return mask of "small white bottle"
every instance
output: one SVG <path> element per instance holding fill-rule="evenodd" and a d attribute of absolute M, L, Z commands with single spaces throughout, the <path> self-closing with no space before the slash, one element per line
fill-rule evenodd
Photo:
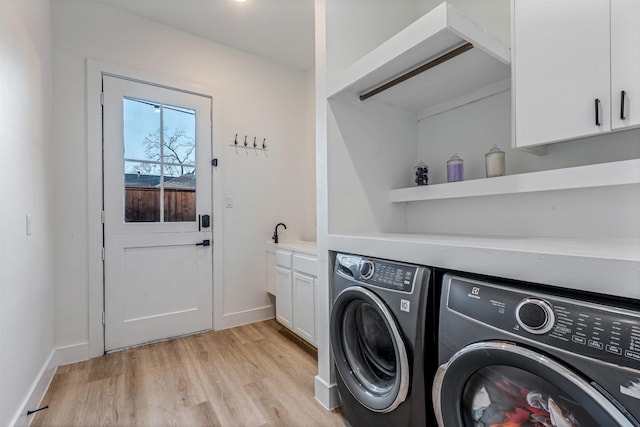
<path fill-rule="evenodd" d="M 505 152 L 496 146 L 498 145 L 493 145 L 489 152 L 485 154 L 486 172 L 486 177 L 494 177 L 501 176 L 505 175 Z"/>

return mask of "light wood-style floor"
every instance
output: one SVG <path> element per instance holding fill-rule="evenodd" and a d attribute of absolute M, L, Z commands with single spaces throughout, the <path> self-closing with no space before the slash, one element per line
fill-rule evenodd
<path fill-rule="evenodd" d="M 209 332 L 123 351 L 83 362 L 59 367 L 42 404 L 50 407 L 36 414 L 32 426 L 295 426 L 345 426 L 338 411 L 326 411 L 314 398 L 314 377 L 317 372 L 316 354 L 288 332 L 274 320 L 270 320 L 221 331 Z"/>

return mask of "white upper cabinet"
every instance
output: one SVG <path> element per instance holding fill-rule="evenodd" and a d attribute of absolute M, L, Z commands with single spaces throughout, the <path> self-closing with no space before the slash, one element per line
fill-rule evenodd
<path fill-rule="evenodd" d="M 510 53 L 508 48 L 481 28 L 457 12 L 455 8 L 444 2 L 411 24 L 363 57 L 331 78 L 328 83 L 329 98 L 337 96 L 345 96 L 365 102 L 379 102 L 399 109 L 419 112 L 443 105 L 448 105 L 452 100 L 461 99 L 461 104 L 470 95 L 501 82 L 508 81 L 510 74 Z M 412 73 L 417 69 L 426 71 Z M 406 74 L 413 75 L 405 80 Z M 395 86 L 395 81 L 402 81 Z M 380 88 L 389 87 L 377 92 Z"/>
<path fill-rule="evenodd" d="M 563 0 L 515 0 L 513 11 L 513 79 L 512 84 L 514 113 L 515 146 L 524 147 L 596 134 L 610 129 L 609 116 L 610 104 L 609 41 L 609 0 L 589 0 L 585 1 Z"/>
<path fill-rule="evenodd" d="M 612 118 L 611 125 L 613 129 L 619 129 L 627 127 L 640 125 L 640 0 L 612 0 L 611 5 L 611 64 Z"/>
<path fill-rule="evenodd" d="M 631 112 L 640 110 L 639 76 L 640 66 L 640 31 L 637 27 L 639 0 L 544 0 L 514 0 L 513 15 L 513 69 L 514 146 L 524 147 L 590 136 L 637 124 L 639 118 L 632 118 Z M 620 120 L 621 92 L 625 91 L 626 119 Z"/>

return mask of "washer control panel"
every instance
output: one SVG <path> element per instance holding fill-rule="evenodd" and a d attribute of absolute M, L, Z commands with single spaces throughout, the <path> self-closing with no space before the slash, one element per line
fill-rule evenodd
<path fill-rule="evenodd" d="M 370 258 L 363 258 L 360 264 L 360 268 L 358 280 L 377 287 L 411 293 L 413 289 L 414 281 L 418 267 Z"/>
<path fill-rule="evenodd" d="M 445 275 L 444 282 L 447 300 L 447 308 L 462 315 L 506 332 L 571 352 L 633 368 L 640 369 L 640 313 L 609 306 L 567 298 L 534 293 L 528 293 L 522 290 L 460 277 Z"/>

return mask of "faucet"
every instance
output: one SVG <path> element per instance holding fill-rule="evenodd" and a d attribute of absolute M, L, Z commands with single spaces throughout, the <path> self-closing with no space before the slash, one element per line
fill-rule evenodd
<path fill-rule="evenodd" d="M 278 228 L 279 226 L 283 226 L 285 230 L 288 227 L 283 223 L 278 223 L 275 228 L 272 238 L 276 244 L 279 242 L 278 237 Z"/>

